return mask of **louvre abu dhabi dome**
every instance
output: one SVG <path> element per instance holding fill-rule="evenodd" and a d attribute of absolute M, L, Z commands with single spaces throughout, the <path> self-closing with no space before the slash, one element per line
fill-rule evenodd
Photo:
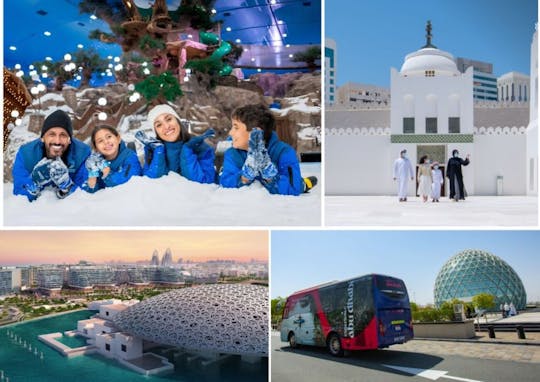
<path fill-rule="evenodd" d="M 189 351 L 235 354 L 253 356 L 268 356 L 268 287 L 242 284 L 215 284 L 179 289 L 158 295 L 136 304 L 117 314 L 113 321 L 121 330 L 149 341 L 179 347 Z"/>
<path fill-rule="evenodd" d="M 498 310 L 500 305 L 506 303 L 513 303 L 517 309 L 526 309 L 526 293 L 522 281 L 514 270 L 504 261 L 498 257 L 482 250 L 465 250 L 450 258 L 444 265 L 437 276 L 434 289 L 434 299 L 437 306 L 448 300 L 455 298 L 469 302 L 473 296 L 482 293 L 492 294 L 496 297 L 494 310 Z"/>

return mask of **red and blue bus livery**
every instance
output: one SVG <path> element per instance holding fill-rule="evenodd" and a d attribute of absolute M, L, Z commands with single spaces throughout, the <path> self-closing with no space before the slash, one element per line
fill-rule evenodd
<path fill-rule="evenodd" d="M 384 275 L 371 274 L 347 280 L 317 286 L 297 292 L 288 297 L 285 305 L 281 327 L 281 341 L 289 342 L 291 349 L 301 344 L 305 345 L 326 346 L 333 356 L 342 356 L 344 350 L 362 350 L 384 348 L 397 343 L 404 343 L 413 338 L 413 332 L 409 299 L 405 285 L 402 280 Z"/>

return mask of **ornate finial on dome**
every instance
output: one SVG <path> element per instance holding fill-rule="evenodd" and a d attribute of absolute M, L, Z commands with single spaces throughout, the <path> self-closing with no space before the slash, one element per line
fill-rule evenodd
<path fill-rule="evenodd" d="M 432 37 L 431 32 L 432 29 L 431 22 L 430 20 L 427 21 L 426 30 L 426 45 L 421 48 L 437 48 L 431 42 Z"/>

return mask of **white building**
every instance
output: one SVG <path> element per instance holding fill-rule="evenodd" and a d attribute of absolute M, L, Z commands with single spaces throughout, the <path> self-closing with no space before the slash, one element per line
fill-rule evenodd
<path fill-rule="evenodd" d="M 349 109 L 376 108 L 379 107 L 386 107 L 390 105 L 390 89 L 373 85 L 349 82 L 337 88 L 337 105 L 344 108 Z"/>
<path fill-rule="evenodd" d="M 493 73 L 493 66 L 491 63 L 460 57 L 456 57 L 456 64 L 459 72 L 464 73 L 469 67 L 473 67 L 473 99 L 477 100 L 498 101 L 497 83 L 497 78 Z"/>
<path fill-rule="evenodd" d="M 538 142 L 538 32 L 536 27 L 533 37 L 531 45 L 530 74 L 531 72 L 529 90 L 530 88 L 530 100 L 529 123 L 527 127 L 527 146 L 526 150 L 527 154 L 527 195 L 538 195 L 538 149 L 539 151 Z"/>
<path fill-rule="evenodd" d="M 397 186 L 392 178 L 392 165 L 402 149 L 407 149 L 411 163 L 416 164 L 421 156 L 427 154 L 431 159 L 440 163 L 444 174 L 446 164 L 453 150 L 458 149 L 462 157 L 470 154 L 471 164 L 463 168 L 465 188 L 469 195 L 525 195 L 527 182 L 526 167 L 528 145 L 531 155 L 538 153 L 534 127 L 527 135 L 528 115 L 528 103 L 473 102 L 473 68 L 469 67 L 464 73 L 459 73 L 453 55 L 432 46 L 429 32 L 426 46 L 406 56 L 400 71 L 391 68 L 391 109 L 345 111 L 326 110 L 325 153 L 326 194 L 331 195 L 391 195 L 396 193 Z M 416 182 L 409 182 L 409 195 L 416 195 Z M 448 195 L 448 187 L 446 183 L 444 195 Z"/>
<path fill-rule="evenodd" d="M 499 101 L 512 102 L 528 102 L 530 97 L 530 77 L 524 74 L 512 71 L 501 76 L 497 79 L 497 84 L 499 97 Z"/>
<path fill-rule="evenodd" d="M 336 81 L 337 73 L 337 57 L 336 44 L 334 40 L 327 38 L 325 40 L 324 70 L 325 90 L 325 105 L 331 106 L 335 103 L 336 99 L 336 93 L 337 85 Z"/>

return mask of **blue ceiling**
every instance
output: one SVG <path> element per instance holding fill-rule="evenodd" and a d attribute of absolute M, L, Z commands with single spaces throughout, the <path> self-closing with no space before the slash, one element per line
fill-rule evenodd
<path fill-rule="evenodd" d="M 308 45 L 320 45 L 321 37 L 321 0 L 216 0 L 214 6 L 216 13 L 214 19 L 223 21 L 222 28 L 222 39 L 232 41 L 240 40 L 239 44 L 249 49 L 239 61 L 239 65 L 246 66 L 274 68 L 297 66 L 300 64 L 290 62 L 289 56 L 296 51 L 303 50 Z M 81 44 L 83 48 L 95 48 L 103 57 L 118 56 L 122 53 L 119 46 L 88 39 L 89 32 L 95 29 L 109 30 L 108 25 L 101 20 L 91 18 L 92 14 L 79 14 L 78 1 L 72 0 L 11 0 L 4 2 L 4 65 L 12 70 L 16 64 L 21 64 L 21 68 L 26 74 L 31 63 L 44 60 L 48 57 L 55 61 L 62 60 L 65 53 L 72 53 L 78 49 Z M 154 2 L 148 0 L 135 0 L 139 7 L 150 7 Z M 168 0 L 169 8 L 176 8 L 180 0 Z M 261 55 L 256 60 L 252 59 L 255 54 Z M 109 2 L 121 2 L 121 0 L 109 0 Z M 49 32 L 50 36 L 44 35 Z"/>

